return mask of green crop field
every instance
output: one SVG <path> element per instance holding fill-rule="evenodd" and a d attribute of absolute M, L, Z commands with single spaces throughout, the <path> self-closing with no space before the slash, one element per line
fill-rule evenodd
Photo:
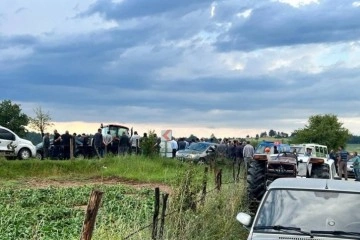
<path fill-rule="evenodd" d="M 141 227 L 152 222 L 152 218 L 154 207 L 154 188 L 159 185 L 161 190 L 169 192 L 168 212 L 176 213 L 167 217 L 163 239 L 246 239 L 247 233 L 235 219 L 236 214 L 240 211 L 247 211 L 247 207 L 244 201 L 244 182 L 225 184 L 220 191 L 214 191 L 214 177 L 211 170 L 207 176 L 209 192 L 203 205 L 198 205 L 196 211 L 189 209 L 184 209 L 183 204 L 189 200 L 189 195 L 194 200 L 201 198 L 201 182 L 204 176 L 204 167 L 180 162 L 172 159 L 149 159 L 142 157 L 128 156 L 130 157 L 112 157 L 99 160 L 63 161 L 41 161 L 37 160 L 15 161 L 0 160 L 0 235 L 0 239 L 9 240 L 42 239 L 46 240 L 79 239 L 85 215 L 85 211 L 92 189 L 98 189 L 104 192 L 98 214 L 92 239 L 107 239 L 112 240 L 123 239 Z M 151 228 L 147 228 L 132 236 L 130 239 L 151 239 Z M 224 174 L 223 183 L 231 181 L 231 170 L 226 165 L 222 166 Z"/>
<path fill-rule="evenodd" d="M 112 236 L 119 239 L 130 230 L 135 230 L 138 225 L 144 223 L 149 220 L 152 212 L 153 204 L 153 191 L 150 189 L 136 190 L 132 188 L 119 185 L 113 186 L 106 186 L 91 186 L 56 188 L 52 187 L 41 189 L 5 189 L 0 192 L 0 217 L 1 221 L 0 228 L 0 239 L 79 239 L 82 224 L 84 220 L 86 206 L 92 189 L 94 188 L 100 188 L 104 193 L 102 201 L 102 205 L 99 211 L 97 221 L 97 230 L 94 237 L 98 239 L 106 239 L 106 236 Z"/>

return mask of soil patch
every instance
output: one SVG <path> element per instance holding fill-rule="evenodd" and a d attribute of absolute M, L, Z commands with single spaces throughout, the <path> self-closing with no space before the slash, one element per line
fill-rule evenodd
<path fill-rule="evenodd" d="M 150 183 L 138 182 L 133 180 L 125 179 L 117 177 L 113 177 L 109 178 L 95 178 L 76 180 L 63 180 L 41 179 L 27 179 L 26 181 L 22 181 L 21 188 L 37 188 L 58 187 L 74 187 L 88 185 L 116 185 L 118 184 L 135 188 L 136 189 L 150 188 L 150 189 L 158 187 L 160 188 L 160 191 L 165 192 L 171 194 L 172 190 L 170 186 L 160 183 Z"/>

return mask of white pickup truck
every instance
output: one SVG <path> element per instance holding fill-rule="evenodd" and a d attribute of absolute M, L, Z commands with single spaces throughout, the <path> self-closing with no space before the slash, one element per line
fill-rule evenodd
<path fill-rule="evenodd" d="M 24 160 L 36 156 L 36 147 L 29 141 L 21 138 L 15 134 L 15 133 L 8 129 L 2 126 L 0 126 L 0 156 L 4 156 L 8 159 L 14 158 L 18 158 Z"/>

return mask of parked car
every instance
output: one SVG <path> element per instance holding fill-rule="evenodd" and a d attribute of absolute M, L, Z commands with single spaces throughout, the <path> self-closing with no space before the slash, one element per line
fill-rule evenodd
<path fill-rule="evenodd" d="M 355 175 L 353 167 L 353 161 L 351 158 L 347 163 L 347 167 L 348 177 L 351 178 L 355 178 Z"/>
<path fill-rule="evenodd" d="M 217 144 L 216 143 L 204 142 L 200 142 L 196 143 L 192 143 L 189 147 L 184 150 L 181 150 L 177 151 L 176 155 L 177 159 L 184 161 L 192 161 L 192 162 L 201 164 L 210 162 L 209 161 L 211 156 L 216 153 L 216 148 Z"/>
<path fill-rule="evenodd" d="M 76 147 L 74 153 L 74 157 L 78 159 L 82 159 L 86 156 L 83 144 L 79 139 L 76 139 Z M 52 139 L 50 140 L 49 157 L 51 159 L 63 159 L 64 157 L 63 150 L 61 146 L 60 147 L 59 155 L 57 156 L 54 155 L 54 148 L 53 141 Z M 42 142 L 36 145 L 36 158 L 41 159 L 45 158 L 44 157 L 43 144 Z M 88 145 L 86 154 L 90 157 L 94 156 L 93 149 L 93 147 L 89 146 Z"/>
<path fill-rule="evenodd" d="M 251 231 L 247 240 L 266 239 L 320 239 L 324 240 L 337 239 L 360 239 L 360 215 L 356 210 L 360 208 L 360 189 L 358 183 L 345 181 L 326 179 L 317 179 L 279 178 L 270 184 L 260 204 L 258 211 L 253 219 L 249 214 L 242 212 L 237 215 L 236 219 Z M 340 203 L 349 203 L 347 204 L 338 204 Z"/>
<path fill-rule="evenodd" d="M 20 138 L 20 137 L 9 129 L 6 128 L 2 126 L 0 126 L 0 155 L 4 156 L 8 159 L 17 158 L 23 160 L 28 159 L 32 157 L 35 157 L 36 153 L 36 149 L 32 142 L 28 140 Z"/>

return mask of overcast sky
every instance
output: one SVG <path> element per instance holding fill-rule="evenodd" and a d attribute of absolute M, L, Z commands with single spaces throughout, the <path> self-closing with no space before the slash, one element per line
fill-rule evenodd
<path fill-rule="evenodd" d="M 360 1 L 342 0 L 223 0 L 216 1 L 198 0 L 171 1 L 167 0 L 50 0 L 0 0 L 0 68 L 1 100 L 8 99 L 21 105 L 25 113 L 33 117 L 33 108 L 40 106 L 51 115 L 60 130 L 95 132 L 99 123 L 123 123 L 140 131 L 172 129 L 175 136 L 187 136 L 194 133 L 201 137 L 206 137 L 213 133 L 218 137 L 250 135 L 271 129 L 288 132 L 304 127 L 309 117 L 316 114 L 335 114 L 353 134 L 360 134 Z"/>

